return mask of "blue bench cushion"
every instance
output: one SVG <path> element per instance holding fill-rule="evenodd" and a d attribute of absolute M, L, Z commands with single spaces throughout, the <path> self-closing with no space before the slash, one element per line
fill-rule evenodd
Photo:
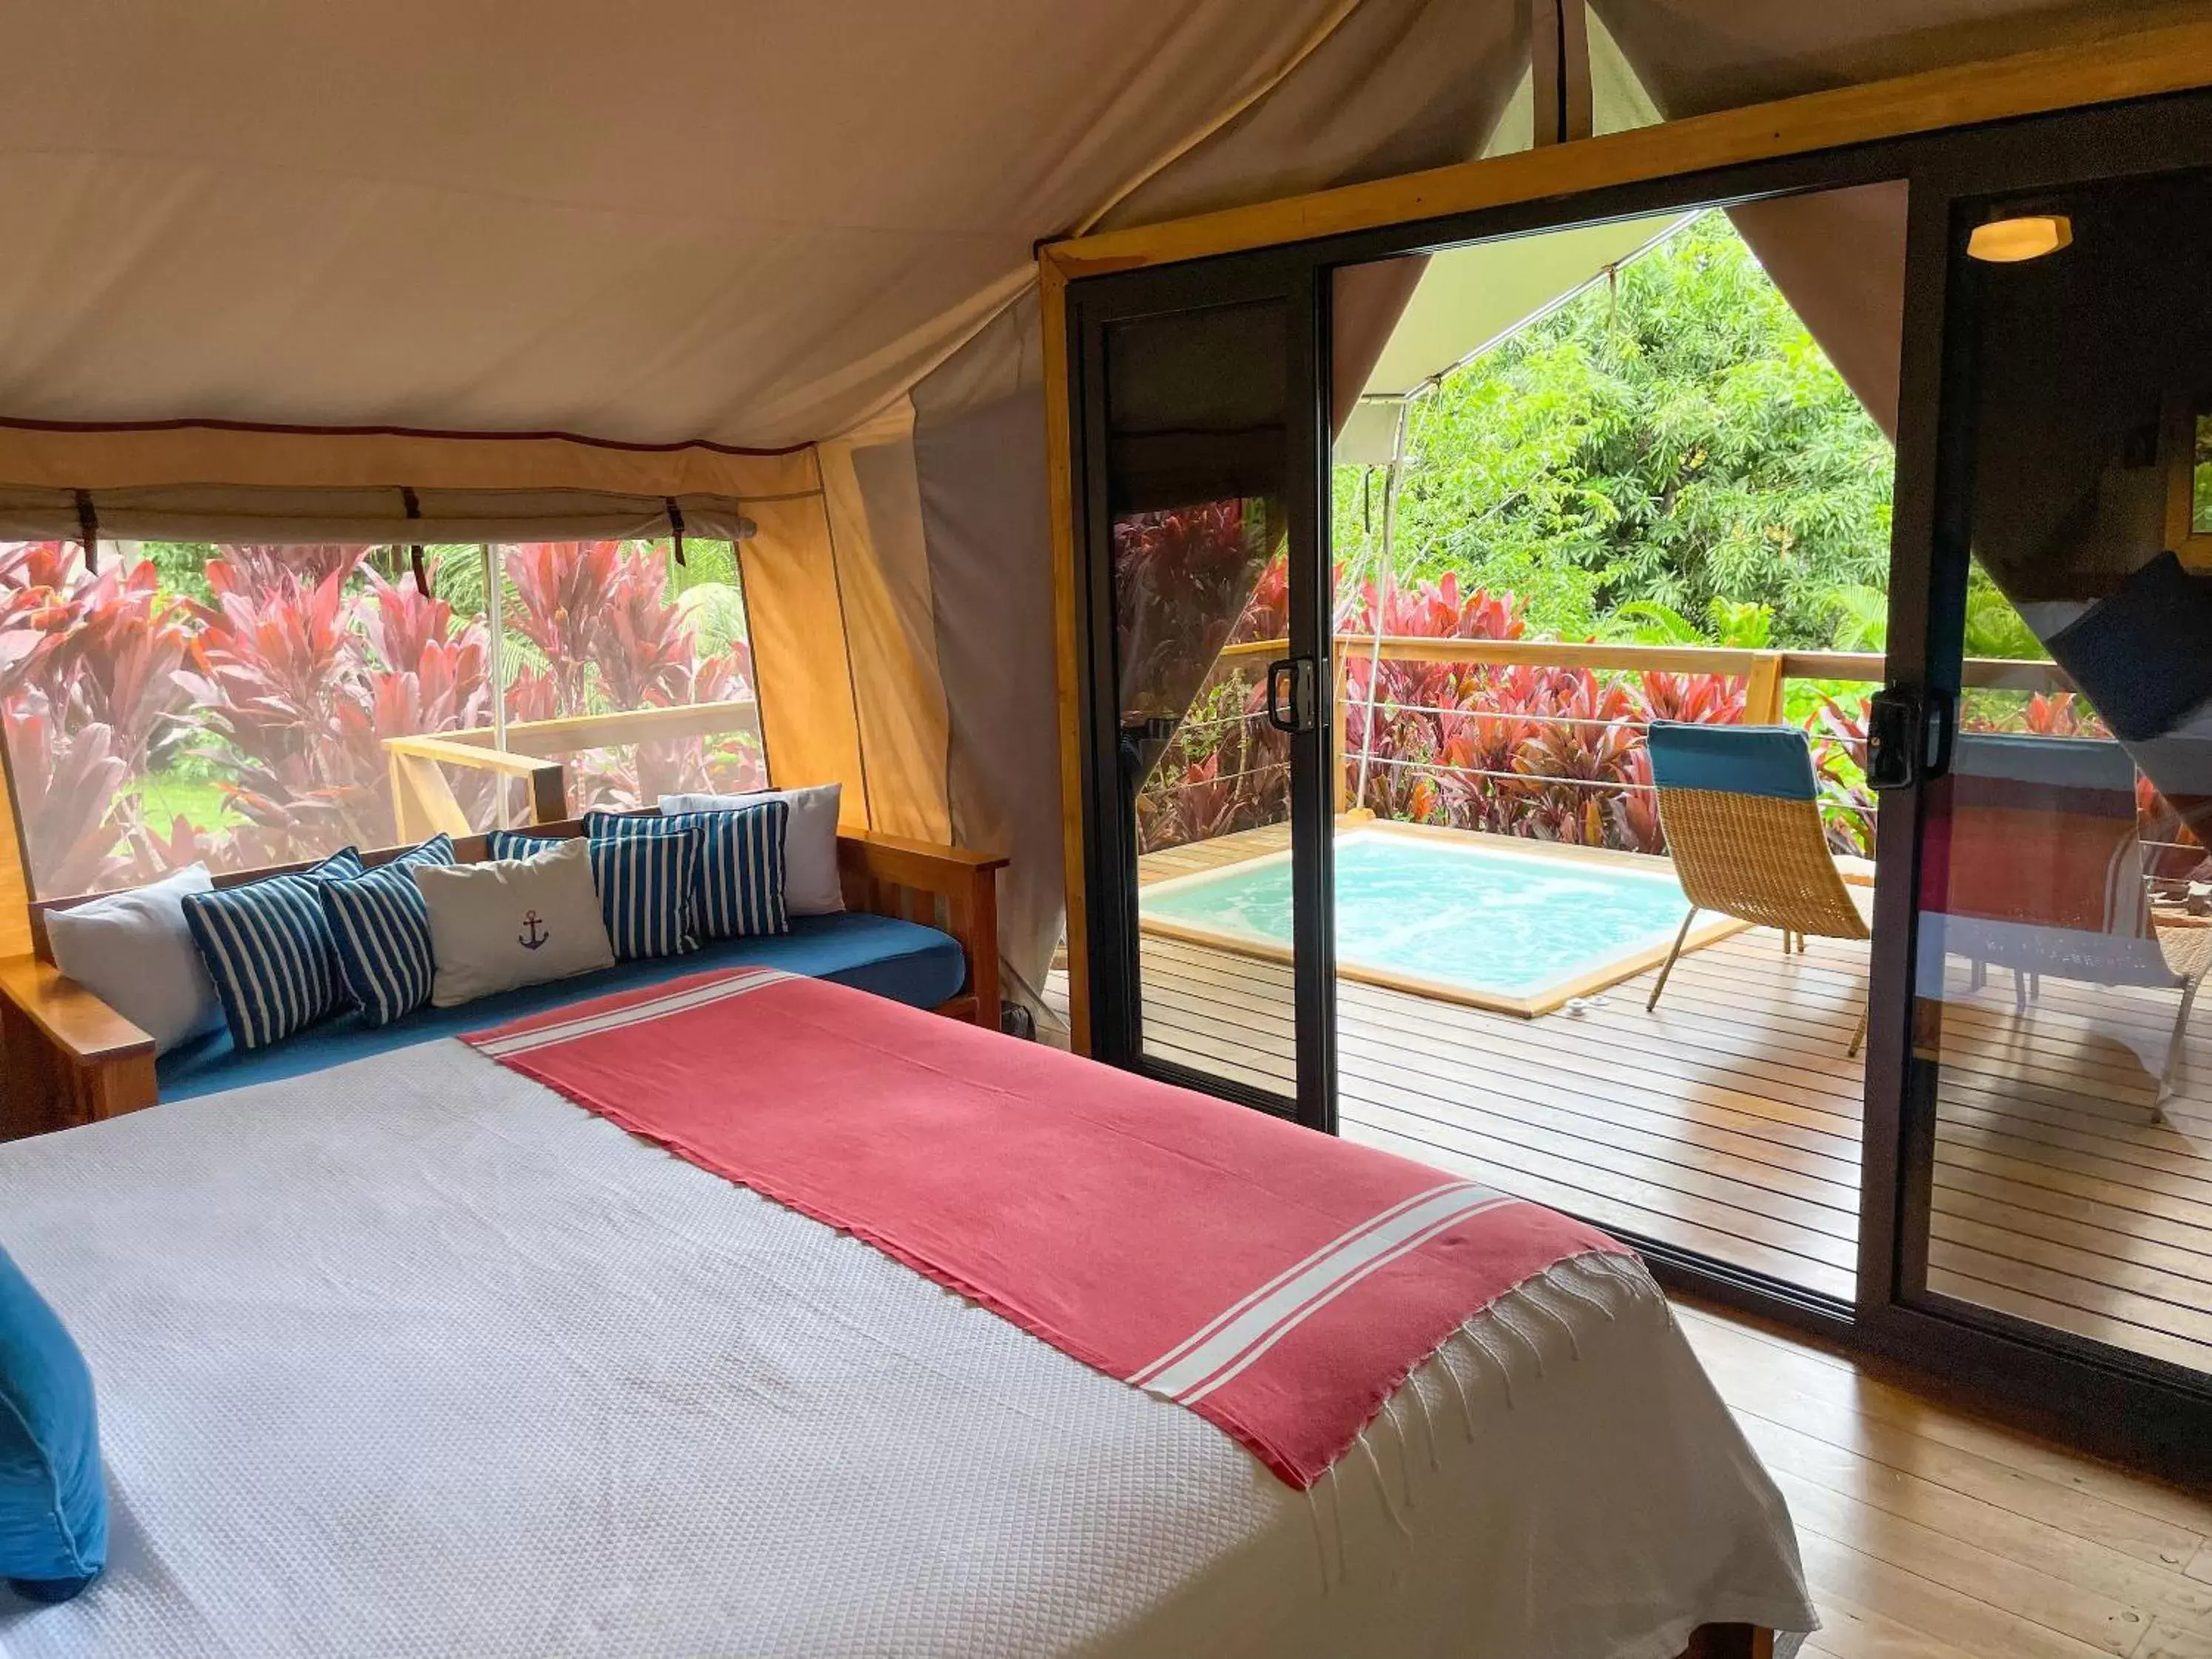
<path fill-rule="evenodd" d="M 933 1007 L 959 994 L 965 980 L 965 961 L 958 942 L 935 928 L 864 912 L 792 918 L 789 933 L 717 941 L 682 957 L 629 961 L 594 973 L 519 989 L 449 1008 L 426 1007 L 386 1026 L 371 1028 L 352 1011 L 321 1023 L 276 1046 L 240 1053 L 225 1029 L 175 1048 L 157 1061 L 160 1097 L 169 1101 L 308 1073 L 383 1051 L 474 1030 L 599 994 L 648 985 L 720 967 L 763 964 L 833 981 L 920 1007 Z"/>

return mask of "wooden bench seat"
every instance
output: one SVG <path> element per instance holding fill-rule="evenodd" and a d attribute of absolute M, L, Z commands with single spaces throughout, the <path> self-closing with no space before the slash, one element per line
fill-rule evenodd
<path fill-rule="evenodd" d="M 39 902 L 31 907 L 34 953 L 0 961 L 0 1139 L 105 1119 L 155 1103 L 161 1096 L 153 1040 L 88 989 L 66 977 L 52 963 L 45 921 L 47 915 L 88 901 L 79 897 Z M 996 873 L 1005 858 L 884 835 L 854 833 L 839 836 L 841 882 L 848 908 L 936 928 L 957 943 L 967 963 L 963 988 L 936 1008 L 940 1014 L 996 1029 L 1000 1003 L 997 948 Z M 465 863 L 485 857 L 485 836 L 457 839 L 457 856 Z M 218 876 L 215 884 L 229 887 L 302 865 Z M 581 834 L 580 820 L 533 827 L 533 834 L 568 836 Z M 400 849 L 364 854 L 363 862 L 374 867 Z M 585 976 L 575 994 L 592 994 L 592 976 Z M 408 1041 L 403 1020 L 392 1028 L 398 1042 Z"/>

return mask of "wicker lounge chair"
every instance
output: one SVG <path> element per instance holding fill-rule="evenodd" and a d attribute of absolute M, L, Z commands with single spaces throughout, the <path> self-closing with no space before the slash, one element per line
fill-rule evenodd
<path fill-rule="evenodd" d="M 1808 739 L 1795 727 L 1653 723 L 1648 743 L 1661 822 L 1680 883 L 1692 904 L 1646 1004 L 1654 1010 L 1698 912 L 1712 911 L 1783 931 L 1784 951 L 1802 951 L 1807 935 L 1867 940 L 1869 930 L 1827 847 Z M 1867 1019 L 1863 1010 L 1847 1052 L 1855 1055 L 1863 1040 Z"/>

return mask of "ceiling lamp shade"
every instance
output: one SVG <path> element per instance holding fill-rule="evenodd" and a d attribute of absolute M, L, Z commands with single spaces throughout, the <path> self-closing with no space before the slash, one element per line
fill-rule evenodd
<path fill-rule="evenodd" d="M 2018 263 L 2039 258 L 2069 246 L 2073 239 L 2070 220 L 2065 215 L 2046 214 L 1996 218 L 1973 228 L 1966 247 L 1969 257 L 1989 263 Z"/>

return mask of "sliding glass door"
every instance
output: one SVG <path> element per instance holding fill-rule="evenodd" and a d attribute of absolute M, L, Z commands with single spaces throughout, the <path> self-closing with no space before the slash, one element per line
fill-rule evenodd
<path fill-rule="evenodd" d="M 2201 1032 L 2212 921 L 2212 98 L 2196 94 L 1876 144 L 1079 280 L 1066 290 L 1089 1010 L 1097 1056 L 1265 1107 L 1595 1219 L 1685 1283 L 2077 1418 L 2081 1432 L 2212 1472 L 2212 1044 Z"/>
<path fill-rule="evenodd" d="M 1222 1092 L 1324 1128 L 1334 1127 L 1325 1032 L 1328 948 L 1324 917 L 1329 852 L 1325 779 L 1331 667 L 1321 605 L 1316 478 L 1318 322 L 1309 276 L 1259 270 L 1167 274 L 1071 304 L 1071 362 L 1081 380 L 1085 668 L 1091 1024 L 1097 1056 Z M 1226 933 L 1238 946 L 1231 955 L 1209 948 Z"/>
<path fill-rule="evenodd" d="M 1905 1305 L 2109 1370 L 2158 1377 L 2194 1392 L 2212 1380 L 2212 1041 L 2198 988 L 2212 960 L 2212 171 L 2189 171 L 1958 201 L 1948 224 L 1946 419 L 1949 435 L 1929 587 L 1928 774 L 1920 788 L 1898 1291 Z"/>

